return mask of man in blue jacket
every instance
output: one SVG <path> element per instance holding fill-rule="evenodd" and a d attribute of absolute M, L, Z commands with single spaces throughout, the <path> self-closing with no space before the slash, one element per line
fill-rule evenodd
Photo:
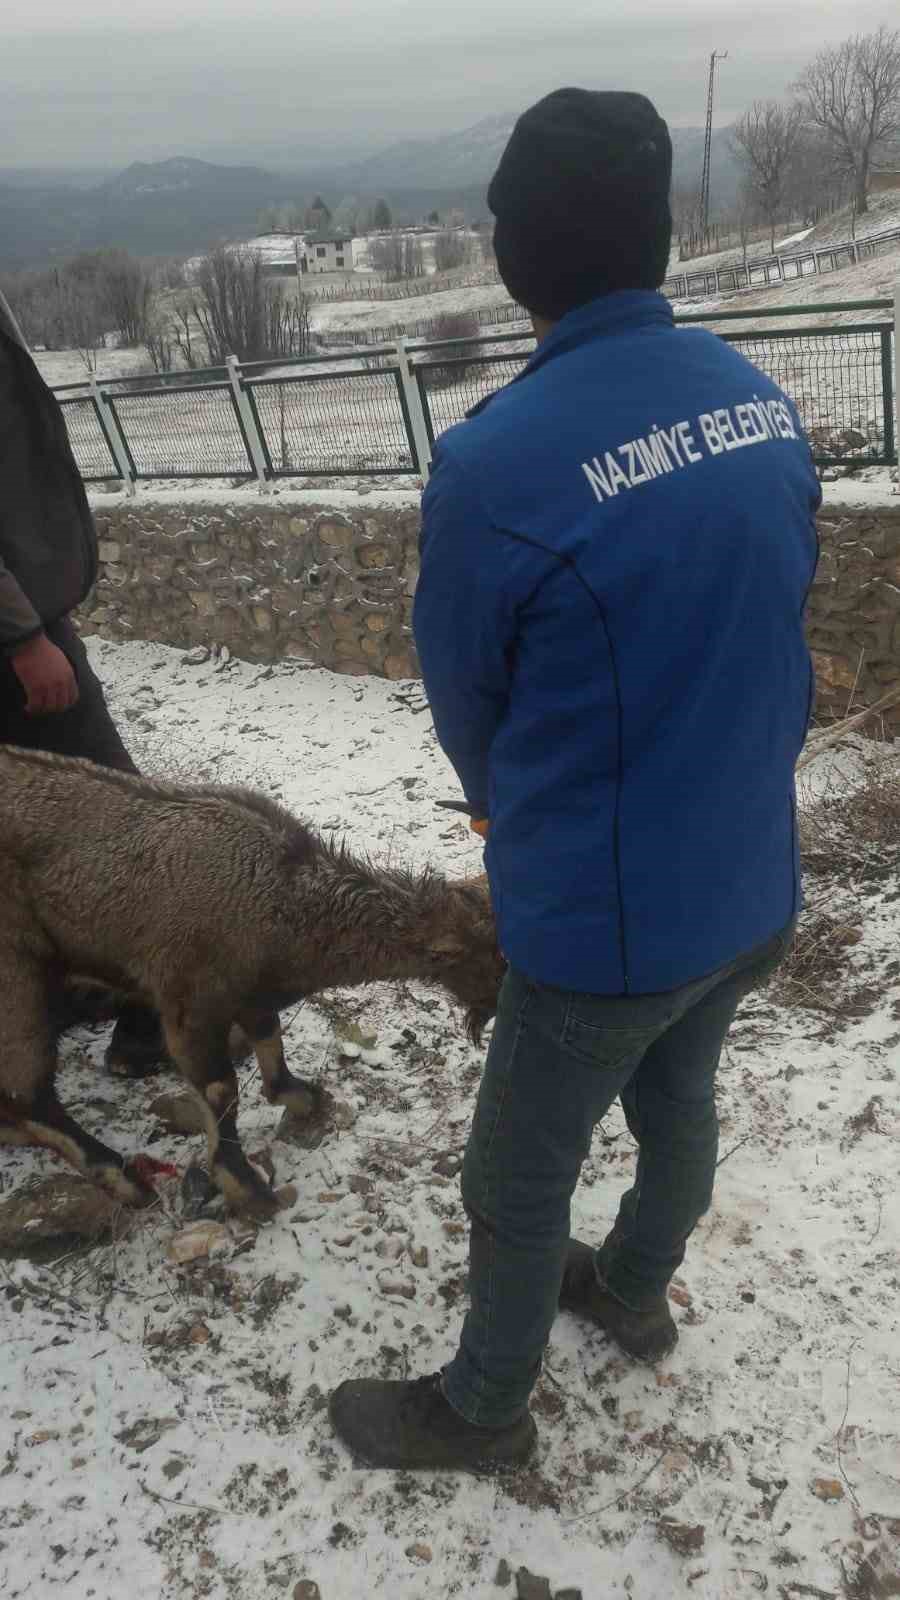
<path fill-rule="evenodd" d="M 512 295 L 533 312 L 539 347 L 522 375 L 440 439 L 425 502 L 415 633 L 439 740 L 455 767 L 474 815 L 488 820 L 487 859 L 501 944 L 509 965 L 463 1170 L 463 1198 L 471 1223 L 470 1304 L 457 1354 L 441 1374 L 409 1383 L 345 1382 L 332 1399 L 334 1425 L 359 1457 L 375 1465 L 492 1468 L 525 1461 L 536 1440 L 527 1402 L 558 1305 L 594 1323 L 637 1359 L 662 1356 L 677 1338 L 666 1295 L 692 1229 L 710 1203 L 718 1148 L 714 1084 L 722 1045 L 742 995 L 775 968 L 789 941 L 800 895 L 793 778 L 814 692 L 802 614 L 816 565 L 818 486 L 794 406 L 769 379 L 709 332 L 679 330 L 661 293 L 670 247 L 671 146 L 666 126 L 643 96 L 559 90 L 520 118 L 489 191 L 499 272 Z M 618 1096 L 639 1150 L 635 1180 L 598 1251 L 569 1238 L 570 1201 L 596 1125 Z"/>

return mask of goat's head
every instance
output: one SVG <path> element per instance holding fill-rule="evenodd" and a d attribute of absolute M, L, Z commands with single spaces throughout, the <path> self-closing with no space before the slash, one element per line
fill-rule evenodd
<path fill-rule="evenodd" d="M 505 974 L 506 964 L 499 950 L 487 878 L 479 877 L 447 885 L 439 925 L 427 942 L 426 957 L 431 975 L 466 1009 L 467 1032 L 474 1043 L 479 1043 L 485 1025 L 495 1014 L 500 986 Z"/>

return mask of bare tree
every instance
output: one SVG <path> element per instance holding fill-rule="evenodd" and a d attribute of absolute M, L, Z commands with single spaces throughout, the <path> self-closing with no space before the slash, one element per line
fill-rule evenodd
<path fill-rule="evenodd" d="M 153 369 L 158 374 L 166 373 L 173 370 L 179 346 L 175 325 L 168 319 L 151 317 L 146 327 L 144 340 Z"/>
<path fill-rule="evenodd" d="M 19 273 L 6 282 L 10 301 L 29 342 L 52 348 L 72 347 L 91 352 L 103 344 L 103 336 L 115 332 L 123 345 L 141 344 L 151 308 L 155 285 L 147 266 L 123 250 L 109 249 L 81 254 L 57 268 Z"/>
<path fill-rule="evenodd" d="M 186 264 L 183 257 L 158 257 L 153 259 L 151 274 L 154 291 L 183 289 L 186 285 Z"/>
<path fill-rule="evenodd" d="M 674 231 L 679 243 L 679 259 L 686 259 L 700 252 L 703 245 L 703 212 L 700 185 L 695 183 L 678 185 L 673 188 L 671 201 Z"/>
<path fill-rule="evenodd" d="M 51 349 L 57 348 L 62 342 L 58 305 L 52 272 L 26 270 L 4 275 L 0 280 L 0 285 L 27 342 L 32 346 L 41 346 Z"/>
<path fill-rule="evenodd" d="M 900 133 L 900 31 L 881 26 L 872 34 L 851 36 L 839 46 L 826 48 L 818 54 L 793 86 L 808 124 L 821 132 L 830 153 L 834 170 L 852 182 L 854 214 L 861 215 L 868 211 L 868 181 L 872 163 L 882 149 Z"/>
<path fill-rule="evenodd" d="M 197 272 L 197 292 L 187 307 L 181 307 L 180 318 L 183 333 L 178 342 L 188 365 L 193 364 L 192 324 L 200 328 L 211 365 L 222 365 L 230 353 L 243 362 L 308 353 L 310 339 L 308 299 L 303 294 L 287 294 L 283 284 L 266 276 L 261 253 L 218 247 L 204 260 Z"/>
<path fill-rule="evenodd" d="M 370 240 L 368 246 L 368 256 L 371 266 L 389 282 L 398 282 L 403 276 L 403 245 L 401 235 L 392 234 Z"/>
<path fill-rule="evenodd" d="M 459 229 L 445 229 L 434 238 L 434 255 L 435 265 L 438 272 L 449 271 L 463 266 L 469 261 L 471 254 L 471 238 Z"/>
<path fill-rule="evenodd" d="M 759 209 L 757 197 L 751 185 L 746 180 L 742 183 L 737 200 L 736 215 L 737 229 L 741 247 L 744 270 L 748 272 L 748 249 L 759 220 Z"/>
<path fill-rule="evenodd" d="M 97 365 L 97 352 L 106 346 L 106 317 L 94 282 L 67 271 L 55 273 L 58 313 L 63 345 L 77 350 L 87 371 L 93 374 Z"/>
<path fill-rule="evenodd" d="M 402 244 L 403 277 L 408 280 L 422 278 L 425 274 L 424 258 L 421 240 L 413 234 L 403 235 Z"/>
<path fill-rule="evenodd" d="M 369 261 L 373 268 L 389 282 L 396 282 L 423 277 L 425 270 L 421 241 L 413 235 L 391 234 L 370 240 L 368 248 Z"/>
<path fill-rule="evenodd" d="M 493 233 L 493 227 L 491 223 L 486 221 L 482 221 L 476 224 L 475 232 L 477 237 L 474 243 L 474 249 L 480 253 L 483 264 L 490 266 L 495 265 L 496 259 L 494 250 Z"/>
<path fill-rule="evenodd" d="M 142 263 L 123 250 L 112 249 L 104 253 L 97 273 L 97 292 L 122 345 L 134 347 L 144 342 L 153 293 L 150 279 Z"/>
<path fill-rule="evenodd" d="M 803 109 L 797 104 L 786 105 L 773 101 L 756 101 L 733 128 L 731 136 L 732 149 L 744 172 L 744 179 L 756 201 L 759 213 L 769 228 L 771 249 L 774 254 L 776 224 L 783 214 L 788 175 L 800 140 L 803 123 Z"/>
<path fill-rule="evenodd" d="M 175 305 L 174 320 L 171 326 L 173 337 L 184 367 L 189 370 L 194 370 L 200 366 L 201 359 L 197 346 L 199 330 L 194 317 L 192 300 L 185 299 Z"/>
<path fill-rule="evenodd" d="M 433 341 L 458 341 L 477 338 L 480 332 L 477 315 L 472 311 L 446 312 L 434 319 L 431 335 Z M 471 369 L 465 365 L 466 358 L 482 353 L 479 345 L 459 344 L 454 343 L 447 348 L 446 353 L 449 364 L 445 366 L 433 366 L 429 374 L 429 382 L 435 387 L 448 387 L 461 381 Z"/>
<path fill-rule="evenodd" d="M 817 129 L 805 125 L 801 132 L 786 180 L 785 199 L 788 212 L 811 226 L 819 220 L 821 216 L 847 203 L 847 181 L 835 173 L 832 158 L 825 142 Z"/>

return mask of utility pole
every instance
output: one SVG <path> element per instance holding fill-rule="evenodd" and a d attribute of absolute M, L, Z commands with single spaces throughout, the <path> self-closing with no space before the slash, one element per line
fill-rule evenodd
<path fill-rule="evenodd" d="M 709 216 L 712 121 L 714 98 L 715 71 L 717 61 L 727 59 L 728 52 L 713 51 L 710 56 L 709 67 L 708 90 L 700 208 L 701 212 L 701 227 L 704 238 L 708 235 Z"/>

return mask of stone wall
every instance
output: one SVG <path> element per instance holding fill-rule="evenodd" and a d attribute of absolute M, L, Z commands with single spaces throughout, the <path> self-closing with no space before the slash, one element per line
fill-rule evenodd
<path fill-rule="evenodd" d="M 350 514 L 325 505 L 165 503 L 139 499 L 95 506 L 101 564 L 98 582 L 80 617 L 82 632 L 110 639 L 141 638 L 178 646 L 225 644 L 238 656 L 259 662 L 295 655 L 344 673 L 406 678 L 418 675 L 410 625 L 413 594 L 418 573 L 417 543 L 419 519 L 415 496 L 405 505 L 354 507 Z"/>
<path fill-rule="evenodd" d="M 808 636 L 815 660 L 818 685 L 818 714 L 821 720 L 846 715 L 852 694 L 853 710 L 872 704 L 894 685 L 900 686 L 900 499 L 891 504 L 862 504 L 827 502 L 818 520 L 822 551 L 819 569 L 808 607 Z M 900 706 L 885 713 L 885 723 L 895 732 L 900 730 Z"/>
<path fill-rule="evenodd" d="M 100 578 L 82 616 L 83 631 L 114 639 L 145 638 L 178 646 L 225 644 L 243 658 L 265 661 L 295 654 L 341 672 L 403 678 L 419 673 L 409 626 L 418 567 L 417 546 L 419 519 L 416 495 L 409 494 L 381 506 L 342 495 L 343 510 L 320 502 L 224 504 L 132 500 L 96 506 L 101 558 Z M 828 503 L 819 518 L 823 557 L 810 599 L 808 629 L 818 674 L 820 718 L 845 715 L 851 694 L 856 708 L 872 703 L 900 678 L 900 500 L 886 495 L 880 505 Z M 886 719 L 900 730 L 900 707 Z"/>

